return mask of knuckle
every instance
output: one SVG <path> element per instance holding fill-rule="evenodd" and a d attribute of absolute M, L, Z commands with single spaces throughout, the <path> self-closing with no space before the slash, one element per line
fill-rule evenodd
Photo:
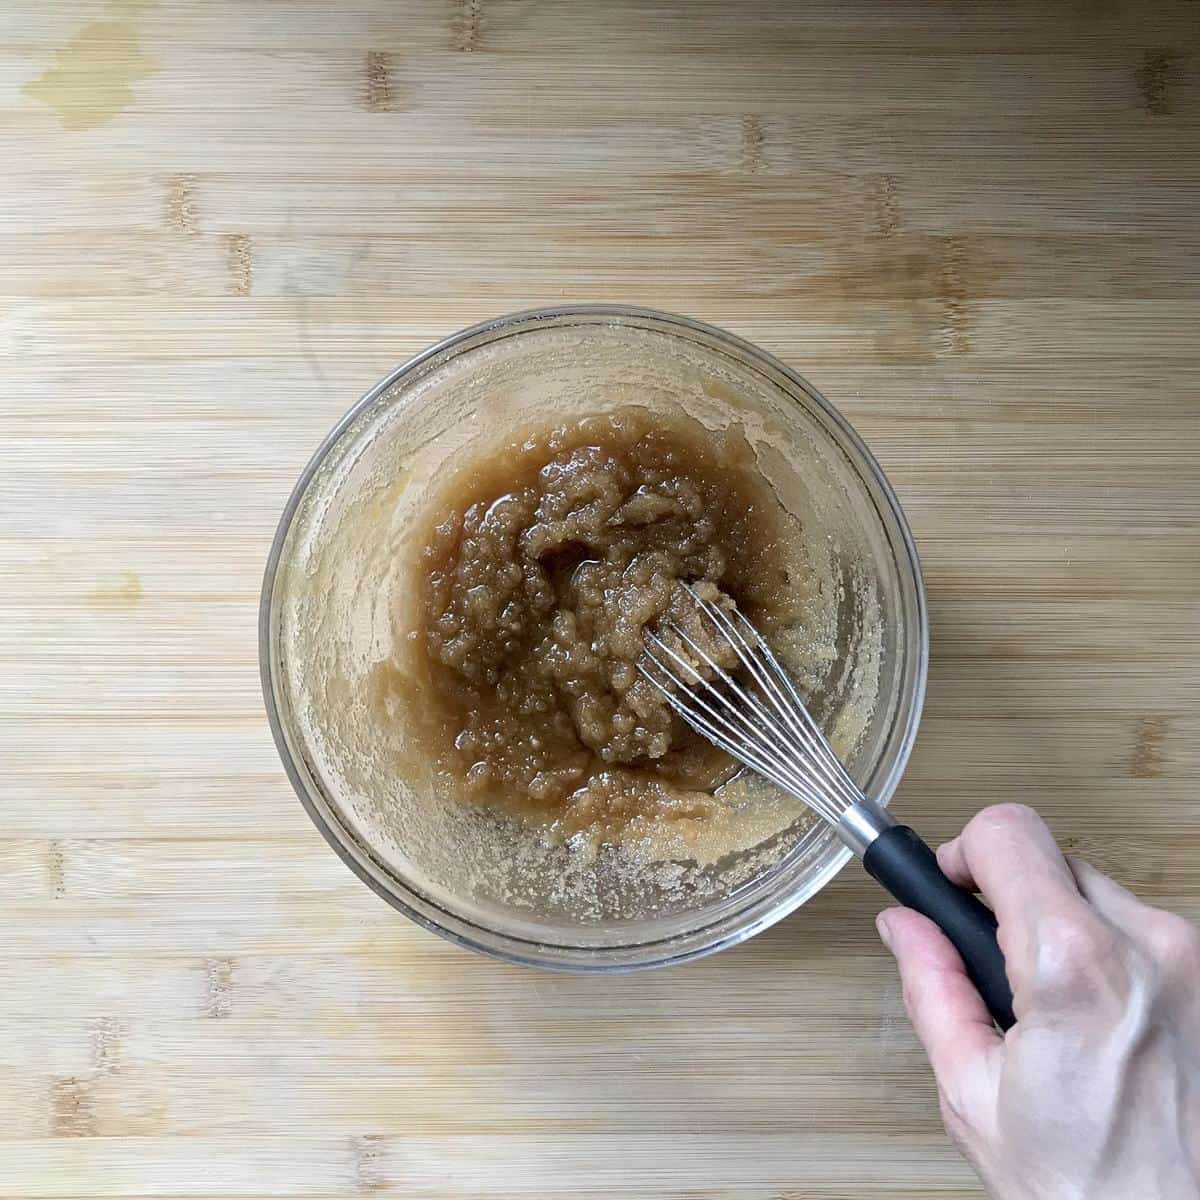
<path fill-rule="evenodd" d="M 1152 943 L 1158 958 L 1168 972 L 1186 977 L 1200 975 L 1200 931 L 1190 920 L 1169 912 L 1156 912 L 1150 932 Z"/>
<path fill-rule="evenodd" d="M 1083 914 L 1048 915 L 1039 922 L 1035 978 L 1038 992 L 1058 997 L 1078 995 L 1092 990 L 1092 984 L 1103 981 L 1110 987 L 1125 987 L 1127 975 L 1116 933 L 1099 920 Z"/>
<path fill-rule="evenodd" d="M 1011 802 L 988 807 L 980 811 L 970 822 L 968 828 L 974 827 L 975 833 L 998 834 L 1012 834 L 1027 830 L 1041 819 L 1033 809 L 1023 804 Z"/>

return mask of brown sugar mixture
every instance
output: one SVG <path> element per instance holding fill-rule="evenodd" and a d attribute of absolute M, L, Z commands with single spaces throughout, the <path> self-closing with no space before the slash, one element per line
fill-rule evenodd
<path fill-rule="evenodd" d="M 767 635 L 796 618 L 799 540 L 796 529 L 755 467 L 752 450 L 737 427 L 718 433 L 681 414 L 669 419 L 632 407 L 524 438 L 458 471 L 439 494 L 422 544 L 416 627 L 411 634 L 413 672 L 405 689 L 423 750 L 465 802 L 499 807 L 565 836 L 584 831 L 617 841 L 646 832 L 650 823 L 703 816 L 714 789 L 737 772 L 734 762 L 688 729 L 637 667 L 646 630 L 667 614 L 699 638 L 703 621 L 680 581 L 690 582 L 708 598 L 730 597 Z"/>

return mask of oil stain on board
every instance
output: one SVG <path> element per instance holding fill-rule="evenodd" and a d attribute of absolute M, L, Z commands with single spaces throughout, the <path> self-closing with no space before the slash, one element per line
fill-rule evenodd
<path fill-rule="evenodd" d="M 45 104 L 57 113 L 65 129 L 86 130 L 107 124 L 135 100 L 133 85 L 156 74 L 159 69 L 157 62 L 142 52 L 135 22 L 137 15 L 149 6 L 148 0 L 110 0 L 106 18 L 83 26 L 56 54 L 54 63 L 22 89 L 26 94 Z"/>

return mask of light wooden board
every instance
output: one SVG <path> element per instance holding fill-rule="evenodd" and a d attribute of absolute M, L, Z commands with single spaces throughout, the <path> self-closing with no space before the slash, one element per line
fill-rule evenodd
<path fill-rule="evenodd" d="M 1200 14 L 1188 0 L 1075 4 L 840 0 L 836 3 L 297 0 L 63 0 L 0 5 L 0 356 L 0 1197 L 406 1196 L 419 1200 L 605 1196 L 764 1200 L 978 1196 L 971 1175 L 941 1135 L 932 1086 L 870 919 L 881 898 L 853 868 L 796 917 L 737 950 L 669 972 L 599 980 L 540 975 L 471 957 L 410 926 L 357 883 L 309 826 L 280 769 L 260 705 L 255 642 L 259 578 L 277 515 L 303 462 L 348 404 L 401 359 L 458 327 L 502 312 L 562 300 L 617 300 L 683 311 L 747 336 L 808 374 L 868 438 L 900 493 L 926 562 L 934 655 L 921 740 L 895 804 L 934 840 L 952 834 L 978 806 L 1015 798 L 1038 805 L 1063 840 L 1154 900 L 1200 917 Z"/>

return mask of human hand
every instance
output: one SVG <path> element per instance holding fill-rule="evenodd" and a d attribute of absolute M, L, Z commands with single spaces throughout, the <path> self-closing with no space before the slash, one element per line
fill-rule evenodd
<path fill-rule="evenodd" d="M 984 809 L 936 855 L 944 872 L 959 885 L 982 893 L 995 911 L 1018 1023 L 1004 1036 L 997 1032 L 954 947 L 931 921 L 908 908 L 888 908 L 877 919 L 880 935 L 898 960 L 907 1012 L 934 1068 L 945 1129 L 977 1170 L 993 1200 L 1198 1200 L 1200 1196 L 1200 930 L 1181 917 L 1150 907 L 1092 866 L 1062 854 L 1045 824 L 1033 810 L 1017 804 Z"/>

